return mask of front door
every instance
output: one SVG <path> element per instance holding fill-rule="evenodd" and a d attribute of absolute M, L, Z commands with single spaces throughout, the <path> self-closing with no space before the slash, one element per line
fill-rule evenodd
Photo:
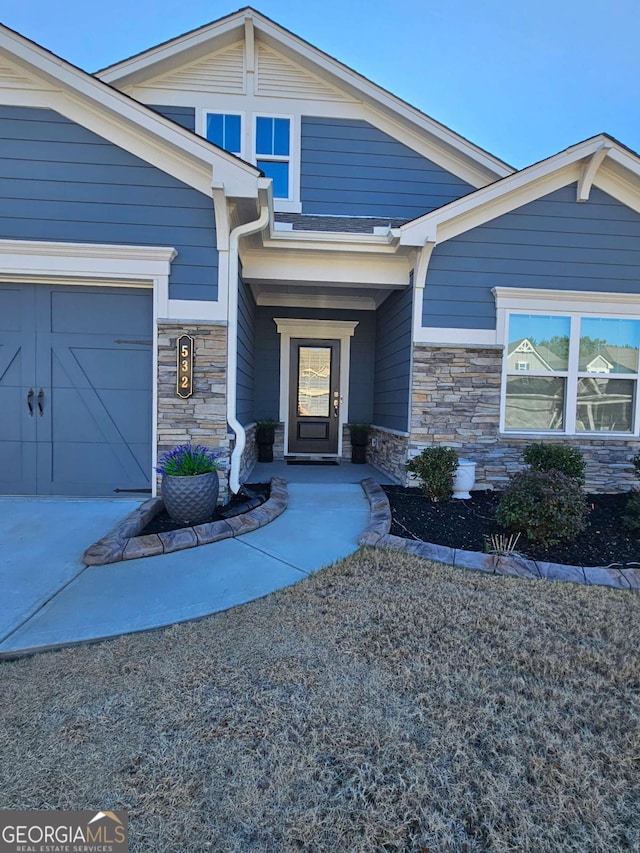
<path fill-rule="evenodd" d="M 291 362 L 288 443 L 288 453 L 337 455 L 340 397 L 340 379 L 339 374 L 340 352 L 340 342 L 335 340 L 291 339 Z"/>

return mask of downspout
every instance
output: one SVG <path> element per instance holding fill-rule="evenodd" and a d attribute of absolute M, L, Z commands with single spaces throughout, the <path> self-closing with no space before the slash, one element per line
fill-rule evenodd
<path fill-rule="evenodd" d="M 239 263 L 239 241 L 241 237 L 261 231 L 269 221 L 269 204 L 261 204 L 259 219 L 255 220 L 236 227 L 230 232 L 229 243 L 227 324 L 227 422 L 235 434 L 235 445 L 231 457 L 229 476 L 229 487 L 234 494 L 240 489 L 239 475 L 241 458 L 246 444 L 246 432 L 236 417 L 237 387 L 238 277 Z"/>

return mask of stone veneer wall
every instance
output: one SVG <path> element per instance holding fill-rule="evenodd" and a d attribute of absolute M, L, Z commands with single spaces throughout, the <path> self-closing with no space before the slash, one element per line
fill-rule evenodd
<path fill-rule="evenodd" d="M 239 479 L 241 483 L 245 483 L 257 459 L 256 428 L 256 424 L 254 423 L 245 428 L 246 439 L 245 446 L 242 456 L 240 466 Z"/>
<path fill-rule="evenodd" d="M 409 442 L 409 434 L 400 432 L 375 425 L 372 426 L 367 453 L 367 461 L 374 467 L 400 483 L 405 484 L 407 474 L 406 470 Z M 376 447 L 371 446 L 374 439 L 376 443 Z"/>
<path fill-rule="evenodd" d="M 219 471 L 220 487 L 220 500 L 226 500 L 229 492 L 228 479 L 231 437 L 228 433 L 226 417 L 226 387 L 227 331 L 224 325 L 202 324 L 161 323 L 158 328 L 158 422 L 157 426 L 158 456 L 178 444 L 192 442 L 219 450 L 222 467 Z M 176 393 L 177 362 L 176 353 L 176 341 L 181 334 L 187 334 L 194 338 L 194 393 L 189 399 L 181 399 Z"/>
<path fill-rule="evenodd" d="M 413 385 L 409 450 L 412 455 L 428 445 L 443 444 L 455 447 L 462 456 L 477 462 L 476 488 L 504 488 L 511 474 L 523 469 L 522 453 L 526 445 L 539 438 L 504 438 L 499 435 L 500 394 L 502 369 L 502 348 L 478 348 L 416 344 L 414 350 Z M 570 444 L 583 452 L 586 460 L 586 489 L 592 492 L 613 492 L 626 491 L 638 484 L 629 460 L 640 448 L 640 441 L 636 440 L 549 436 L 543 440 Z"/>

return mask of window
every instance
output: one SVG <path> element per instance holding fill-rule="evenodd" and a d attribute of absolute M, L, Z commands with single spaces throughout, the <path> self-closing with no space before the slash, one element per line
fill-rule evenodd
<path fill-rule="evenodd" d="M 242 149 L 241 141 L 242 121 L 241 116 L 237 114 L 205 113 L 205 135 L 207 140 L 217 145 L 227 151 L 240 156 Z"/>
<path fill-rule="evenodd" d="M 290 184 L 291 122 L 289 118 L 257 116 L 255 122 L 255 139 L 256 165 L 263 171 L 265 175 L 273 180 L 273 192 L 274 198 L 286 199 L 290 198 Z"/>
<path fill-rule="evenodd" d="M 506 315 L 507 342 L 503 410 L 504 431 L 568 433 L 624 433 L 637 434 L 639 426 L 637 414 L 640 340 L 640 319 L 625 316 L 609 317 L 580 313 L 553 314 L 537 313 L 522 313 L 514 311 Z"/>

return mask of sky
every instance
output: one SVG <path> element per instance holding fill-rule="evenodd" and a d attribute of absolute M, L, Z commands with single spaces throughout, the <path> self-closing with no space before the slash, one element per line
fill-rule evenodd
<path fill-rule="evenodd" d="M 637 152 L 640 146 L 640 0 L 395 0 L 254 0 L 254 8 L 516 168 L 522 168 L 597 133 L 606 132 Z M 237 10 L 242 4 L 240 0 L 111 0 L 99 3 L 76 0 L 1 0 L 0 21 L 85 70 L 94 71 Z"/>

